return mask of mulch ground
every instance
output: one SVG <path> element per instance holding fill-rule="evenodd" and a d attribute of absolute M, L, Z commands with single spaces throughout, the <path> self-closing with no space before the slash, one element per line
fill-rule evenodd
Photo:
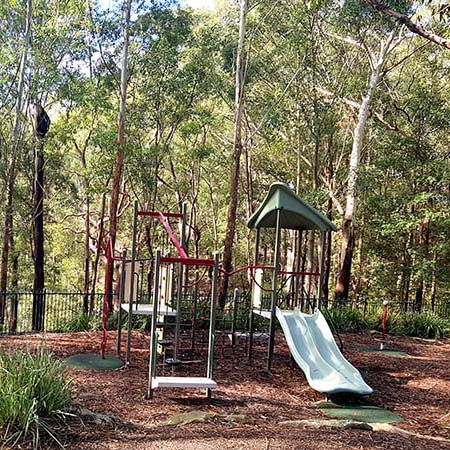
<path fill-rule="evenodd" d="M 205 449 L 316 449 L 450 449 L 450 341 L 434 342 L 408 338 L 394 338 L 391 347 L 408 353 L 410 357 L 395 357 L 359 352 L 358 347 L 379 345 L 370 334 L 342 334 L 345 356 L 360 370 L 364 378 L 375 391 L 367 403 L 394 411 L 405 419 L 398 427 L 416 435 L 356 430 L 315 430 L 279 425 L 280 421 L 326 417 L 313 405 L 326 397 L 310 389 L 301 370 L 289 360 L 289 351 L 282 335 L 278 335 L 272 373 L 268 374 L 265 369 L 266 344 L 261 343 L 255 347 L 255 355 L 251 363 L 245 358 L 245 343 L 235 350 L 227 346 L 225 337 L 217 353 L 215 379 L 219 386 L 213 393 L 213 399 L 208 401 L 202 391 L 179 390 L 156 390 L 154 400 L 146 400 L 148 361 L 148 336 L 135 331 L 132 344 L 132 367 L 110 371 L 94 371 L 72 370 L 74 403 L 78 406 L 109 415 L 135 425 L 98 426 L 87 424 L 68 433 L 69 448 L 74 450 Z M 65 358 L 74 354 L 99 351 L 100 333 L 77 333 L 0 337 L 0 348 L 12 351 L 17 348 L 46 346 L 59 357 Z M 223 414 L 243 414 L 246 418 L 244 423 L 215 419 L 201 423 L 178 426 L 168 426 L 164 423 L 171 415 L 196 410 Z M 176 369 L 178 374 L 205 375 L 206 361 L 201 364 L 187 365 Z M 108 353 L 115 353 L 115 332 L 109 332 Z M 170 368 L 165 367 L 165 375 L 170 375 Z M 191 355 L 191 359 L 197 359 L 200 355 Z M 199 359 L 206 359 L 204 353 Z"/>

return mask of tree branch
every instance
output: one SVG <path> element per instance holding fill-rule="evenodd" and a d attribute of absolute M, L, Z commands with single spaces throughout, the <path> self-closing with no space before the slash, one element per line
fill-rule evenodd
<path fill-rule="evenodd" d="M 383 4 L 378 0 L 364 0 L 377 11 L 386 16 L 394 19 L 404 25 L 412 32 L 430 41 L 448 49 L 450 49 L 450 40 L 443 38 L 440 36 L 423 28 L 419 25 L 414 23 L 407 15 L 399 12 Z"/>

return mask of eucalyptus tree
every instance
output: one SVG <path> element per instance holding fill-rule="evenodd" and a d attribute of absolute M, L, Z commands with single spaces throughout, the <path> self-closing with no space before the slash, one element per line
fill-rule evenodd
<path fill-rule="evenodd" d="M 128 131 L 130 138 L 126 175 L 128 189 L 138 196 L 145 209 L 181 209 L 183 201 L 190 199 L 193 207 L 199 197 L 191 188 L 198 192 L 202 175 L 199 166 L 212 152 L 209 130 L 214 121 L 213 114 L 216 103 L 215 85 L 220 83 L 219 52 L 214 45 L 218 40 L 218 32 L 208 26 L 198 25 L 201 18 L 188 11 L 156 6 L 151 8 L 136 21 L 132 29 L 133 39 L 130 55 L 130 119 Z M 152 253 L 158 234 L 152 223 L 147 221 L 143 229 L 148 251 Z M 196 180 L 193 185 L 188 169 L 190 163 Z"/>
<path fill-rule="evenodd" d="M 16 92 L 16 97 L 14 101 L 8 95 L 2 99 L 6 103 L 2 104 L 2 109 L 9 103 L 14 102 L 15 104 L 13 120 L 10 131 L 3 130 L 10 135 L 4 137 L 5 146 L 3 155 L 4 165 L 4 177 L 6 196 L 6 201 L 3 236 L 0 281 L 0 291 L 5 292 L 7 288 L 8 266 L 10 248 L 13 237 L 13 200 L 17 170 L 17 162 L 21 148 L 22 139 L 24 131 L 24 117 L 26 106 L 25 80 L 28 67 L 28 56 L 31 45 L 31 32 L 33 8 L 33 0 L 27 0 L 23 24 L 19 20 L 19 29 L 13 26 L 5 37 L 7 41 L 6 48 L 13 47 L 17 38 L 22 41 L 22 47 L 19 51 L 20 56 L 17 73 L 18 77 L 16 87 L 14 90 L 16 80 L 10 79 L 10 87 L 9 92 Z M 16 24 L 16 20 L 9 21 L 15 14 L 13 4 L 6 2 L 2 8 L 2 16 L 1 20 L 3 24 L 9 23 Z M 0 325 L 2 325 L 5 317 L 6 297 L 2 296 L 0 300 Z M 20 30 L 21 25 L 24 31 Z"/>
<path fill-rule="evenodd" d="M 399 300 L 403 308 L 420 310 L 426 299 L 433 307 L 436 297 L 442 297 L 448 287 L 448 275 L 442 269 L 448 256 L 446 225 L 449 219 L 448 208 L 449 201 L 448 190 L 449 169 L 447 128 L 449 124 L 448 74 L 445 67 L 449 60 L 446 51 L 430 45 L 422 46 L 416 41 L 410 45 L 417 50 L 405 65 L 393 67 L 383 93 L 376 102 L 378 108 L 384 107 L 383 119 L 385 123 L 378 122 L 371 140 L 378 155 L 362 173 L 362 190 L 367 193 L 365 209 L 368 222 L 366 278 L 372 282 L 366 288 L 368 297 L 384 291 L 389 298 Z"/>
<path fill-rule="evenodd" d="M 246 55 L 245 46 L 247 22 L 248 0 L 240 0 L 239 36 L 237 44 L 235 74 L 234 126 L 233 147 L 229 199 L 227 218 L 227 225 L 224 243 L 223 260 L 223 269 L 227 272 L 231 271 L 232 265 L 232 252 L 235 234 L 236 220 L 236 215 L 238 203 L 238 188 L 240 168 L 240 162 L 242 151 L 242 132 L 244 92 L 246 65 Z M 220 297 L 222 304 L 224 304 L 228 286 L 228 274 L 225 272 L 221 288 Z"/>

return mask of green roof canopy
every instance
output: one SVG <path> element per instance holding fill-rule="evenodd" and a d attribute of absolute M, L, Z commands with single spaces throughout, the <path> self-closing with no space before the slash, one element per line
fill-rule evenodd
<path fill-rule="evenodd" d="M 337 231 L 336 227 L 326 216 L 295 194 L 289 186 L 284 183 L 276 182 L 271 185 L 268 193 L 263 201 L 248 222 L 248 228 L 276 228 L 276 223 L 277 211 L 281 210 L 281 228 L 303 230 L 316 230 L 325 231 L 330 230 Z"/>

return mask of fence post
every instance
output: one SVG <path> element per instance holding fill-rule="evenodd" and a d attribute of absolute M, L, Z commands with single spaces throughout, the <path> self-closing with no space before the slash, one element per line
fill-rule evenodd
<path fill-rule="evenodd" d="M 17 293 L 13 293 L 10 298 L 11 305 L 10 308 L 11 308 L 10 319 L 9 333 L 14 335 L 17 331 L 18 319 L 18 297 Z"/>

